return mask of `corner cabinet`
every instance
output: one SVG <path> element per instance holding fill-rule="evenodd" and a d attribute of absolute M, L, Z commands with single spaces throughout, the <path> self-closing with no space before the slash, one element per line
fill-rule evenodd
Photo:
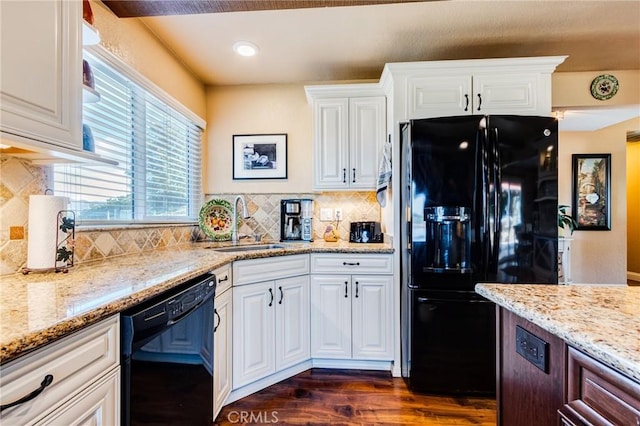
<path fill-rule="evenodd" d="M 1 128 L 2 136 L 8 139 L 17 138 L 35 143 L 77 150 L 82 150 L 82 59 L 81 54 L 82 32 L 82 1 L 56 0 L 36 3 L 12 1 L 2 2 L 0 15 L 2 32 L 1 48 L 2 52 L 0 95 L 0 106 L 2 113 Z"/>
<path fill-rule="evenodd" d="M 375 190 L 376 186 L 379 154 L 385 141 L 386 129 L 386 99 L 378 85 L 368 84 L 310 86 L 304 87 L 313 110 L 314 178 L 314 190 Z"/>
<path fill-rule="evenodd" d="M 390 63 L 386 65 L 381 79 L 383 86 L 394 93 L 395 110 L 393 115 L 399 122 L 413 119 L 463 115 L 505 114 L 551 116 L 551 75 L 555 69 L 567 57 L 541 57 L 418 62 L 406 63 Z"/>
<path fill-rule="evenodd" d="M 355 360 L 393 361 L 393 332 L 392 328 L 393 294 L 392 255 L 331 254 L 311 254 L 311 354 L 313 358 Z"/>
<path fill-rule="evenodd" d="M 234 262 L 233 267 L 234 284 L 233 289 L 233 388 L 238 389 L 309 359 L 309 255 L 286 256 Z"/>

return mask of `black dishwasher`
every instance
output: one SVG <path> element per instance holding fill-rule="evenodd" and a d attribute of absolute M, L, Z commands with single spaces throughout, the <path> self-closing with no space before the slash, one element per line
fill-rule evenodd
<path fill-rule="evenodd" d="M 213 421 L 213 333 L 214 299 L 216 285 L 215 274 L 206 273 L 121 313 L 121 391 L 122 425 L 211 425 Z"/>

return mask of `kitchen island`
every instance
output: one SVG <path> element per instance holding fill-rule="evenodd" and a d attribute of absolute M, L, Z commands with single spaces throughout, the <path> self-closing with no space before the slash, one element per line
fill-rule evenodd
<path fill-rule="evenodd" d="M 475 291 L 497 304 L 497 336 L 498 367 L 497 388 L 499 424 L 577 424 L 601 424 L 604 420 L 616 424 L 640 424 L 640 287 L 597 285 L 573 285 L 569 286 L 545 285 L 478 284 Z"/>

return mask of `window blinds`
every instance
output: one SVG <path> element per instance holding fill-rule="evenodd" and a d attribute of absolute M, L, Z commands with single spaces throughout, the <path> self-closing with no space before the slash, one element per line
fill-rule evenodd
<path fill-rule="evenodd" d="M 90 221 L 163 222 L 196 220 L 202 200 L 201 177 L 201 145 L 202 129 L 192 120 L 96 56 L 85 51 L 85 58 L 89 63 L 94 74 L 95 88 L 101 95 L 100 102 L 83 104 L 83 122 L 90 128 L 94 138 L 96 154 L 118 161 L 118 166 L 86 166 L 56 165 L 54 173 L 54 189 L 56 194 L 70 197 L 70 208 L 76 212 L 77 219 L 83 223 Z"/>

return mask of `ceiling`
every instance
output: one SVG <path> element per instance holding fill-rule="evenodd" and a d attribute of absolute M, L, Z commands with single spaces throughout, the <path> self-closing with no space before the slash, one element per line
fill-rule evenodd
<path fill-rule="evenodd" d="M 337 0 L 272 0 L 252 1 L 230 0 L 197 0 L 165 1 L 146 0 L 105 2 L 138 5 L 139 12 L 120 12 L 141 15 L 167 14 L 171 15 L 123 19 L 139 19 L 206 85 L 224 85 L 327 82 L 378 79 L 386 62 L 558 55 L 569 55 L 558 71 L 595 71 L 640 69 L 640 1 L 580 0 L 513 0 L 507 1 L 471 0 L 431 1 Z M 259 54 L 253 57 L 240 57 L 233 52 L 232 45 L 241 40 L 249 41 L 259 46 Z M 155 11 L 143 10 L 146 5 L 155 4 Z M 335 7 L 311 7 L 319 4 L 330 5 Z M 338 6 L 357 3 L 370 5 Z"/>

